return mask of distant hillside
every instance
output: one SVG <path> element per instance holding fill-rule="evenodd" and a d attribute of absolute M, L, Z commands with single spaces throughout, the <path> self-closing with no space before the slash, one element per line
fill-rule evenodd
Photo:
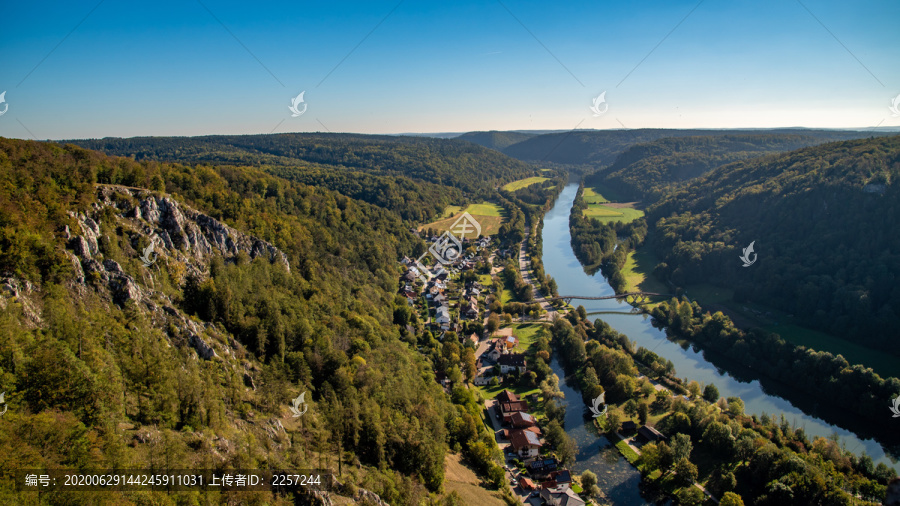
<path fill-rule="evenodd" d="M 814 135 L 792 134 L 753 134 L 677 137 L 670 137 L 632 146 L 619 156 L 611 166 L 587 179 L 586 186 L 600 183 L 622 195 L 627 200 L 644 200 L 655 201 L 668 191 L 674 191 L 673 183 L 679 183 L 699 176 L 715 168 L 732 162 L 770 153 L 790 151 L 831 141 L 847 139 L 848 132 L 825 132 Z"/>
<path fill-rule="evenodd" d="M 492 149 L 501 150 L 513 144 L 532 138 L 535 134 L 524 133 L 509 131 L 504 132 L 498 131 L 480 131 L 466 133 L 456 138 L 470 142 Z"/>
<path fill-rule="evenodd" d="M 751 300 L 795 314 L 808 326 L 896 354 L 900 353 L 896 330 L 900 324 L 900 228 L 900 136 L 824 144 L 780 155 L 770 155 L 725 165 L 693 181 L 647 210 L 657 255 L 664 259 L 657 272 L 679 286 L 704 282 L 734 288 L 736 301 Z M 749 267 L 742 267 L 741 250 L 752 242 L 759 260 Z"/>
<path fill-rule="evenodd" d="M 399 212 L 404 218 L 418 222 L 432 221 L 446 206 L 479 199 L 506 183 L 538 174 L 534 167 L 493 150 L 462 141 L 421 137 L 375 136 L 350 134 L 292 133 L 281 134 L 233 136 L 110 138 L 66 141 L 87 148 L 140 161 L 148 160 L 222 165 L 255 166 L 281 177 L 312 185 L 324 186 L 348 196 Z"/>
<path fill-rule="evenodd" d="M 779 133 L 810 136 L 826 140 L 866 138 L 874 134 L 869 132 L 792 129 L 752 130 L 682 130 L 660 129 L 635 129 L 631 130 L 591 130 L 554 133 L 539 135 L 509 146 L 502 151 L 508 155 L 521 160 L 532 161 L 544 161 L 564 164 L 604 166 L 611 165 L 617 157 L 633 145 L 650 142 L 661 138 L 674 137 L 724 135 L 762 135 Z"/>

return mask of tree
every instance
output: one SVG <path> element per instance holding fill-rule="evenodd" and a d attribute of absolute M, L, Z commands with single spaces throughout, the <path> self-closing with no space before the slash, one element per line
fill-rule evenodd
<path fill-rule="evenodd" d="M 706 500 L 705 494 L 696 487 L 692 485 L 680 489 L 675 492 L 676 498 L 680 506 L 701 506 Z"/>
<path fill-rule="evenodd" d="M 673 437 L 671 447 L 674 453 L 674 458 L 676 462 L 685 459 L 689 459 L 692 449 L 691 437 L 686 434 L 679 433 Z"/>
<path fill-rule="evenodd" d="M 581 485 L 583 489 L 588 496 L 593 496 L 598 492 L 597 487 L 597 478 L 596 474 L 589 470 L 585 470 L 581 475 Z"/>
<path fill-rule="evenodd" d="M 464 349 L 463 358 L 463 363 L 464 367 L 465 375 L 468 381 L 473 381 L 477 373 L 477 364 L 474 350 L 468 347 Z"/>
<path fill-rule="evenodd" d="M 659 455 L 659 468 L 663 470 L 667 470 L 676 462 L 675 453 L 671 447 L 665 442 L 661 442 L 657 444 Z"/>
<path fill-rule="evenodd" d="M 547 427 L 547 432 L 546 439 L 554 448 L 557 454 L 557 458 L 564 464 L 573 462 L 575 457 L 575 444 L 562 427 L 560 423 L 555 419 L 550 421 Z"/>
<path fill-rule="evenodd" d="M 743 415 L 745 406 L 743 401 L 738 397 L 727 397 L 728 407 L 728 414 L 733 417 Z"/>
<path fill-rule="evenodd" d="M 708 402 L 712 403 L 716 402 L 719 398 L 719 392 L 715 385 L 711 383 L 704 388 L 703 393 L 703 398 Z"/>
<path fill-rule="evenodd" d="M 698 477 L 698 468 L 686 458 L 680 458 L 675 465 L 674 470 L 678 482 L 685 486 L 691 485 Z"/>
<path fill-rule="evenodd" d="M 744 503 L 740 495 L 733 492 L 725 492 L 725 493 L 720 500 L 719 505 L 722 506 L 744 506 Z"/>
<path fill-rule="evenodd" d="M 637 412 L 640 424 L 645 424 L 648 418 L 650 409 L 647 402 L 640 402 L 637 407 Z"/>
<path fill-rule="evenodd" d="M 643 466 L 642 470 L 646 473 L 651 473 L 660 467 L 660 454 L 659 445 L 656 443 L 646 443 L 641 449 L 640 460 Z"/>
<path fill-rule="evenodd" d="M 500 319 L 496 312 L 492 312 L 492 314 L 488 318 L 487 327 L 488 333 L 492 334 L 499 329 L 500 325 Z"/>
<path fill-rule="evenodd" d="M 608 411 L 607 415 L 606 426 L 608 432 L 615 433 L 619 431 L 621 427 L 621 419 L 620 415 L 616 412 L 612 411 Z"/>

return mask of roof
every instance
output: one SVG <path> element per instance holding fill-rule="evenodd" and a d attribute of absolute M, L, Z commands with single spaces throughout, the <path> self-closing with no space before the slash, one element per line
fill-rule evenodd
<path fill-rule="evenodd" d="M 652 426 L 645 425 L 638 429 L 638 434 L 651 441 L 660 440 L 666 439 L 666 437 Z"/>
<path fill-rule="evenodd" d="M 529 447 L 540 447 L 541 445 L 539 438 L 532 432 L 519 429 L 520 430 L 514 430 L 509 432 L 509 436 L 510 442 L 513 447 L 517 451 L 522 448 Z"/>
<path fill-rule="evenodd" d="M 534 424 L 535 420 L 533 416 L 525 412 L 516 412 L 511 415 L 511 420 L 513 424 Z"/>
<path fill-rule="evenodd" d="M 636 428 L 636 424 L 634 421 L 630 420 L 625 420 L 627 421 L 622 422 L 622 429 L 625 430 L 633 430 Z"/>
<path fill-rule="evenodd" d="M 499 359 L 499 364 L 508 366 L 517 367 L 525 367 L 526 363 L 524 354 L 510 353 L 509 354 L 501 355 Z"/>
<path fill-rule="evenodd" d="M 513 402 L 505 403 L 501 403 L 501 412 L 505 414 L 506 413 L 512 413 L 522 411 L 526 411 L 530 408 L 526 401 L 515 401 Z"/>
<path fill-rule="evenodd" d="M 498 402 L 503 403 L 514 402 L 519 401 L 519 398 L 516 394 L 509 390 L 506 389 L 496 396 Z"/>
<path fill-rule="evenodd" d="M 555 480 L 558 483 L 570 483 L 572 480 L 570 471 L 566 469 L 562 469 L 564 470 L 554 471 L 550 473 L 551 479 Z"/>
<path fill-rule="evenodd" d="M 545 489 L 541 491 L 540 496 L 548 505 L 557 506 L 584 506 L 585 502 L 573 491 L 566 486 L 565 490 Z"/>

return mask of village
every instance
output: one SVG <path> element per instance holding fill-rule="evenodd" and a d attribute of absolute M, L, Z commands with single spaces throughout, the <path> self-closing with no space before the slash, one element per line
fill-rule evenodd
<path fill-rule="evenodd" d="M 537 318 L 524 316 L 515 324 L 507 314 L 498 328 L 494 328 L 499 315 L 495 315 L 491 325 L 491 301 L 500 299 L 504 286 L 498 274 L 503 268 L 493 267 L 494 263 L 510 257 L 510 250 L 498 249 L 489 236 L 476 239 L 462 239 L 464 251 L 455 261 L 426 266 L 405 256 L 400 262 L 406 267 L 400 279 L 398 293 L 406 298 L 409 305 L 438 340 L 456 339 L 460 346 L 474 348 L 477 372 L 467 388 L 474 388 L 484 400 L 483 422 L 493 431 L 498 446 L 505 456 L 505 469 L 510 486 L 524 503 L 578 506 L 586 503 L 577 495 L 580 489 L 573 481 L 571 472 L 562 465 L 541 430 L 543 400 L 538 390 L 527 385 L 522 380 L 529 371 L 526 355 L 536 332 L 543 324 L 534 322 Z M 435 380 L 449 392 L 454 380 L 445 372 L 435 370 Z M 430 237 L 432 244 L 440 238 Z M 515 393 L 525 390 L 525 396 Z"/>

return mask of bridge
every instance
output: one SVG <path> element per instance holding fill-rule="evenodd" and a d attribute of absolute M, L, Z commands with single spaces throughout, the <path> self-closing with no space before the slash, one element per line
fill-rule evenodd
<path fill-rule="evenodd" d="M 592 297 L 588 296 L 566 295 L 562 295 L 555 297 L 545 298 L 544 300 L 548 302 L 558 300 L 562 300 L 569 304 L 573 300 L 598 300 L 623 299 L 629 303 L 644 304 L 649 302 L 649 298 L 654 296 L 665 297 L 671 297 L 675 295 L 650 292 L 627 292 L 606 296 Z"/>

